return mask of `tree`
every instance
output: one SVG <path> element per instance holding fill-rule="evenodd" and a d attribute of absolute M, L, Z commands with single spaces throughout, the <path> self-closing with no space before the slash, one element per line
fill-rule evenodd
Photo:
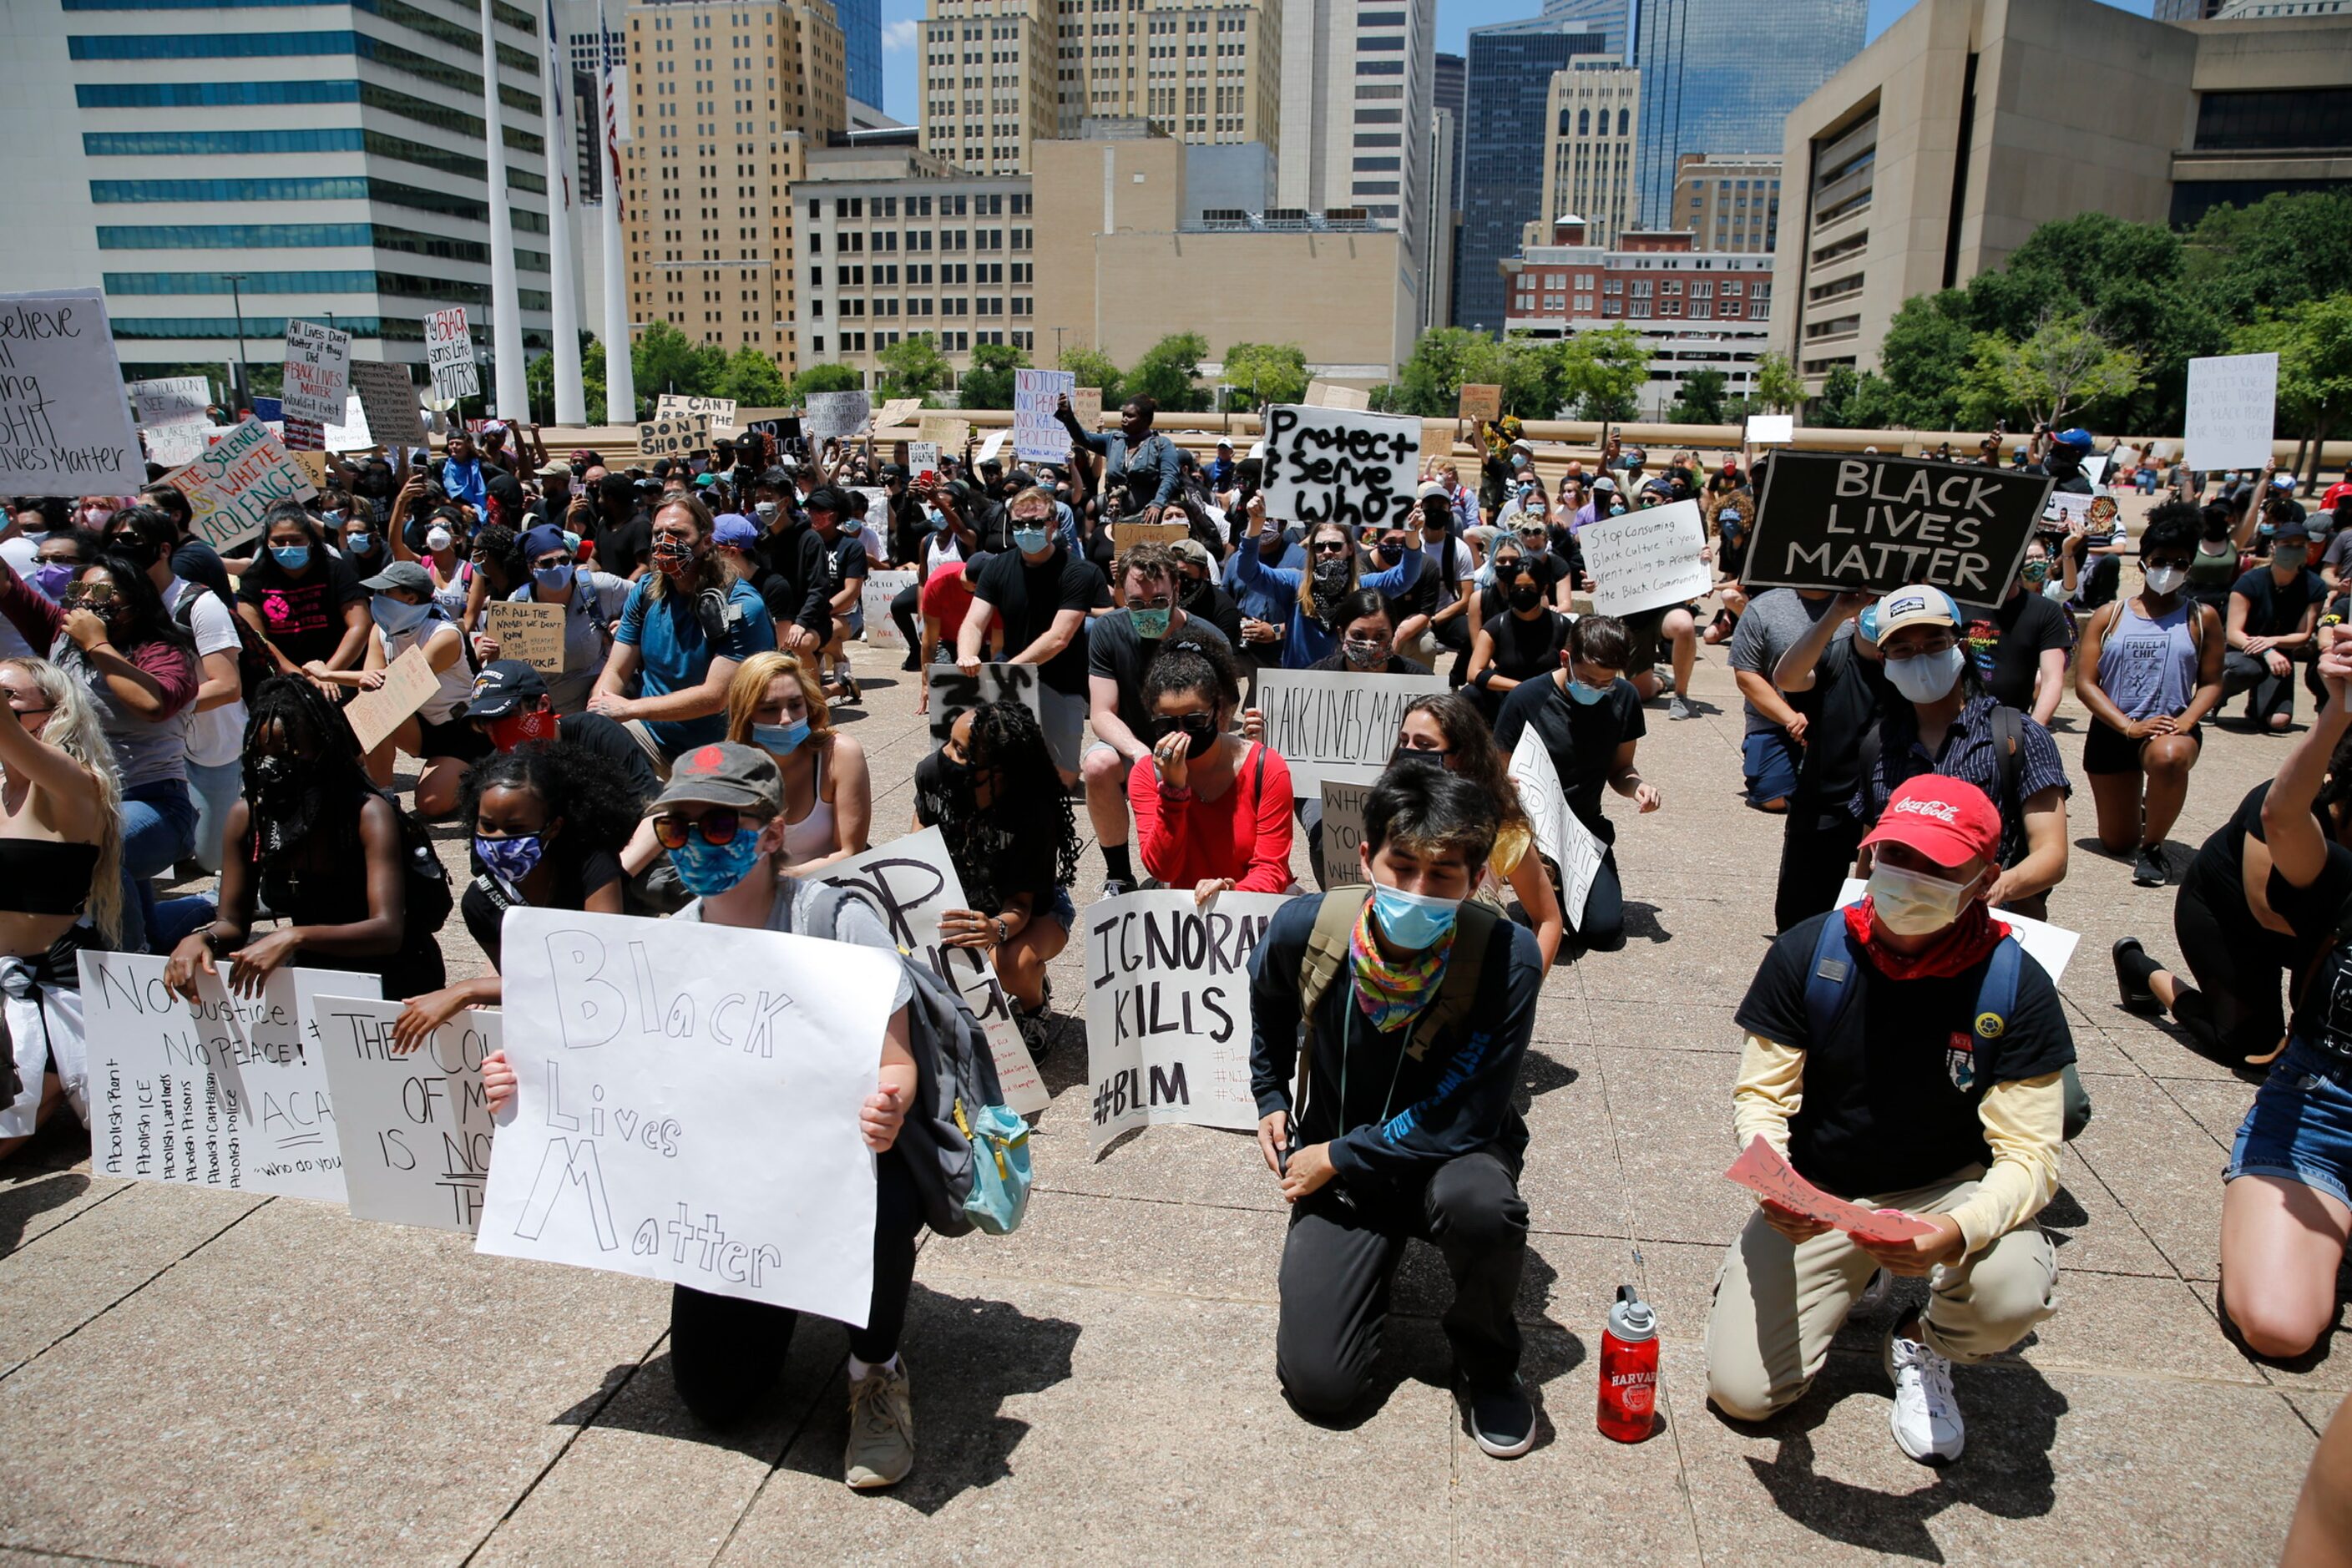
<path fill-rule="evenodd" d="M 1965 319 L 1966 297 L 1951 289 L 1938 294 L 1915 296 L 1905 301 L 1889 325 L 1880 351 L 1880 368 L 1890 391 L 1884 415 L 1900 427 L 1948 430 L 1958 422 L 1961 375 L 1968 363 L 1973 335 Z"/>
<path fill-rule="evenodd" d="M 803 403 L 811 395 L 860 390 L 864 384 L 859 373 L 848 367 L 837 364 L 819 364 L 803 369 L 793 379 L 790 386 L 790 397 L 793 402 Z"/>
<path fill-rule="evenodd" d="M 1667 417 L 1671 423 L 1691 425 L 1719 425 L 1725 421 L 1728 376 L 1719 370 L 1703 369 L 1688 374 L 1681 383 L 1675 401 L 1667 411 Z"/>
<path fill-rule="evenodd" d="M 583 330 L 580 334 L 585 423 L 592 426 L 604 423 L 605 383 L 605 361 L 603 344 L 591 333 Z M 554 424 L 554 356 L 551 351 L 530 360 L 526 367 L 527 393 L 533 418 Z"/>
<path fill-rule="evenodd" d="M 975 409 L 1011 409 L 1013 405 L 1016 370 L 1030 367 L 1029 354 L 1017 347 L 991 343 L 976 344 L 971 352 L 971 367 L 959 377 L 959 401 L 961 407 Z"/>
<path fill-rule="evenodd" d="M 1232 406 L 1254 410 L 1274 404 L 1297 404 L 1305 396 L 1309 379 L 1303 350 L 1297 344 L 1235 343 L 1227 351 L 1221 377 L 1236 398 Z"/>
<path fill-rule="evenodd" d="M 2279 355 L 2277 408 L 2282 420 L 2292 425 L 2305 444 L 2302 454 L 2307 463 L 2306 489 L 2315 488 L 2321 450 L 2336 424 L 2352 412 L 2352 291 L 2301 303 L 2277 318 L 2241 331 L 2231 346 L 2235 353 L 2275 353 Z"/>
<path fill-rule="evenodd" d="M 633 349 L 632 366 L 638 406 L 634 418 L 650 418 L 661 394 L 671 393 L 692 396 L 718 395 L 714 391 L 725 364 L 725 355 L 716 345 L 694 344 L 672 322 L 658 321 L 649 324 L 638 337 Z"/>
<path fill-rule="evenodd" d="M 1459 389 L 1464 384 L 1501 384 L 1505 379 L 1507 351 L 1497 340 L 1468 329 L 1441 328 L 1423 332 L 1402 372 L 1392 410 L 1431 418 L 1452 417 L 1459 407 Z"/>
<path fill-rule="evenodd" d="M 1638 393 L 1649 377 L 1650 348 L 1631 323 L 1620 321 L 1605 329 L 1576 334 L 1565 341 L 1565 383 L 1576 400 L 1579 418 L 1617 422 L 1633 417 Z"/>
<path fill-rule="evenodd" d="M 1962 381 L 1965 395 L 1961 415 L 1971 427 L 1990 425 L 1995 417 L 2021 413 L 2027 424 L 2063 425 L 2085 409 L 2127 399 L 2147 380 L 2142 358 L 2137 352 L 2114 345 L 2092 319 L 2079 315 L 2046 317 L 2022 343 L 1998 333 L 1979 333 L 1971 346 L 1970 363 Z"/>
<path fill-rule="evenodd" d="M 1794 412 L 1806 401 L 1803 384 L 1789 357 L 1776 352 L 1768 352 L 1759 357 L 1757 364 L 1755 388 L 1750 400 L 1761 412 L 1777 413 Z"/>
<path fill-rule="evenodd" d="M 716 382 L 712 395 L 731 399 L 747 407 L 775 407 L 790 402 L 790 387 L 772 361 L 759 350 L 745 345 L 727 360 Z"/>
<path fill-rule="evenodd" d="M 1118 405 L 1123 374 L 1107 354 L 1096 348 L 1079 346 L 1059 355 L 1058 368 L 1073 374 L 1076 386 L 1095 388 L 1102 392 L 1102 401 L 1107 407 Z"/>
<path fill-rule="evenodd" d="M 1126 376 L 1121 396 L 1128 401 L 1139 396 L 1150 396 L 1160 410 L 1171 412 L 1197 411 L 1206 407 L 1207 394 L 1195 386 L 1200 375 L 1199 363 L 1208 353 L 1206 340 L 1197 332 L 1170 333 L 1146 352 Z"/>
<path fill-rule="evenodd" d="M 954 372 L 939 351 L 933 335 L 927 332 L 912 333 L 877 353 L 876 362 L 881 373 L 877 388 L 885 398 L 922 398 L 928 405 L 930 395 L 945 387 Z"/>

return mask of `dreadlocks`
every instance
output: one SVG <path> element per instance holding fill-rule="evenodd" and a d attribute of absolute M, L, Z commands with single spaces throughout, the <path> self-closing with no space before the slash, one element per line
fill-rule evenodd
<path fill-rule="evenodd" d="M 1034 887 L 1034 876 L 1011 875 L 1014 867 L 1051 863 L 1053 885 L 1066 888 L 1076 877 L 1080 844 L 1069 802 L 1037 720 L 1021 701 L 1009 700 L 982 704 L 971 710 L 968 757 L 971 767 L 960 777 L 950 774 L 938 820 L 971 908 L 992 913 L 1003 909 L 1008 882 L 1015 892 Z M 996 774 L 992 802 L 984 810 L 977 805 L 971 779 L 982 772 Z"/>
<path fill-rule="evenodd" d="M 291 907 L 287 852 L 302 842 L 322 818 L 322 806 L 375 788 L 365 774 L 356 741 L 341 713 L 308 679 L 278 675 L 262 682 L 250 700 L 243 763 L 244 795 L 249 804 L 253 831 L 249 842 L 252 861 L 269 880 L 262 891 L 272 908 Z M 324 861 L 356 868 L 361 862 L 357 812 L 327 811 L 323 817 L 337 841 L 325 846 Z M 273 735 L 282 738 L 282 750 L 262 756 L 261 742 Z"/>

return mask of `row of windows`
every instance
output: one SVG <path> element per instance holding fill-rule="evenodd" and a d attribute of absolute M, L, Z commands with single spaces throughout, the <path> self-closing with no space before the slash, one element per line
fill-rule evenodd
<path fill-rule="evenodd" d="M 85 84 L 76 89 L 79 106 L 107 108 L 357 102 L 477 141 L 485 133 L 482 118 L 373 85 L 349 80 L 154 84 Z M 86 153 L 107 155 L 89 147 L 90 141 L 113 138 L 134 155 L 173 152 L 168 139 L 182 135 L 200 135 L 202 151 L 221 153 L 352 150 L 347 142 L 306 145 L 250 145 L 255 136 L 358 136 L 356 129 L 280 132 L 122 132 L 85 134 Z M 543 154 L 543 140 L 536 133 L 509 124 L 502 128 L 505 145 L 535 157 Z"/>
<path fill-rule="evenodd" d="M 469 80 L 476 95 L 481 91 L 480 78 L 352 29 L 269 33 L 68 36 L 68 58 L 77 60 L 127 60 L 304 57 L 353 55 L 386 60 L 449 85 Z M 418 26 L 418 30 L 466 46 L 478 60 L 479 37 L 392 0 L 377 0 L 383 10 L 410 12 L 434 26 Z M 535 72 L 533 57 L 502 43 L 498 46 L 500 65 L 518 71 Z M 501 85 L 501 100 L 539 112 L 537 96 Z"/>
<path fill-rule="evenodd" d="M 100 250 L 373 247 L 441 259 L 488 265 L 491 252 L 488 245 L 386 226 L 358 223 L 99 226 L 95 231 Z M 546 253 L 519 248 L 513 252 L 518 270 L 545 273 L 549 266 Z"/>
<path fill-rule="evenodd" d="M 76 89 L 77 104 L 82 108 L 151 108 L 272 105 L 357 102 L 360 95 L 357 80 L 299 81 L 249 81 L 236 80 L 180 83 L 118 82 L 79 84 Z"/>
<path fill-rule="evenodd" d="M 363 269 L 315 269 L 244 274 L 233 289 L 226 274 L 207 272 L 105 273 L 102 279 L 108 295 L 172 295 L 262 296 L 277 294 L 380 294 L 488 306 L 489 291 L 487 285 Z M 551 297 L 543 290 L 517 289 L 517 296 L 524 310 L 551 310 Z"/>
<path fill-rule="evenodd" d="M 88 156 L 216 156 L 363 151 L 462 176 L 487 179 L 485 160 L 355 127 L 318 128 L 235 132 L 113 132 L 83 133 L 84 150 Z M 544 177 L 511 165 L 506 173 L 509 187 L 544 194 Z"/>
<path fill-rule="evenodd" d="M 486 202 L 442 191 L 428 190 L 383 179 L 343 176 L 305 178 L 227 178 L 90 181 L 91 201 L 100 204 L 194 202 L 372 200 L 488 223 L 488 210 Z M 516 229 L 546 234 L 548 219 L 542 213 L 513 205 L 509 211 Z"/>
<path fill-rule="evenodd" d="M 218 10 L 304 6 L 318 4 L 320 0 L 60 0 L 60 9 L 68 13 L 87 13 L 187 10 Z M 536 37 L 536 24 L 529 13 L 500 0 L 493 0 L 493 13 L 499 23 Z M 391 10 L 360 0 L 361 8 L 396 20 L 405 19 L 394 12 L 411 12 L 413 8 L 401 4 Z M 473 47 L 478 51 L 478 37 L 472 38 Z"/>

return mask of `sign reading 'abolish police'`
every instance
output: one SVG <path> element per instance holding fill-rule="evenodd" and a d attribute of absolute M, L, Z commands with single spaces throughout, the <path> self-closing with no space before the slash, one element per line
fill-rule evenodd
<path fill-rule="evenodd" d="M 1965 603 L 1998 603 L 2017 572 L 2052 484 L 2045 476 L 2012 474 L 1990 467 L 1869 455 L 1801 453 L 1783 449 L 1771 456 L 1742 580 L 1750 588 L 1781 586 L 1880 593 L 1908 584 L 1934 584 Z"/>

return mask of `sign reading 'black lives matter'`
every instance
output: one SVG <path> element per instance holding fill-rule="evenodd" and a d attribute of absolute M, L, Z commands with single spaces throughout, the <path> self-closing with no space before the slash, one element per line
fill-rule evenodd
<path fill-rule="evenodd" d="M 1785 586 L 1880 593 L 1908 584 L 1937 585 L 1965 603 L 1998 603 L 2013 579 L 2042 512 L 2051 481 L 2044 476 L 2013 474 L 1989 467 L 1880 456 L 1780 451 L 1769 461 L 1742 581 L 1749 588 Z"/>

